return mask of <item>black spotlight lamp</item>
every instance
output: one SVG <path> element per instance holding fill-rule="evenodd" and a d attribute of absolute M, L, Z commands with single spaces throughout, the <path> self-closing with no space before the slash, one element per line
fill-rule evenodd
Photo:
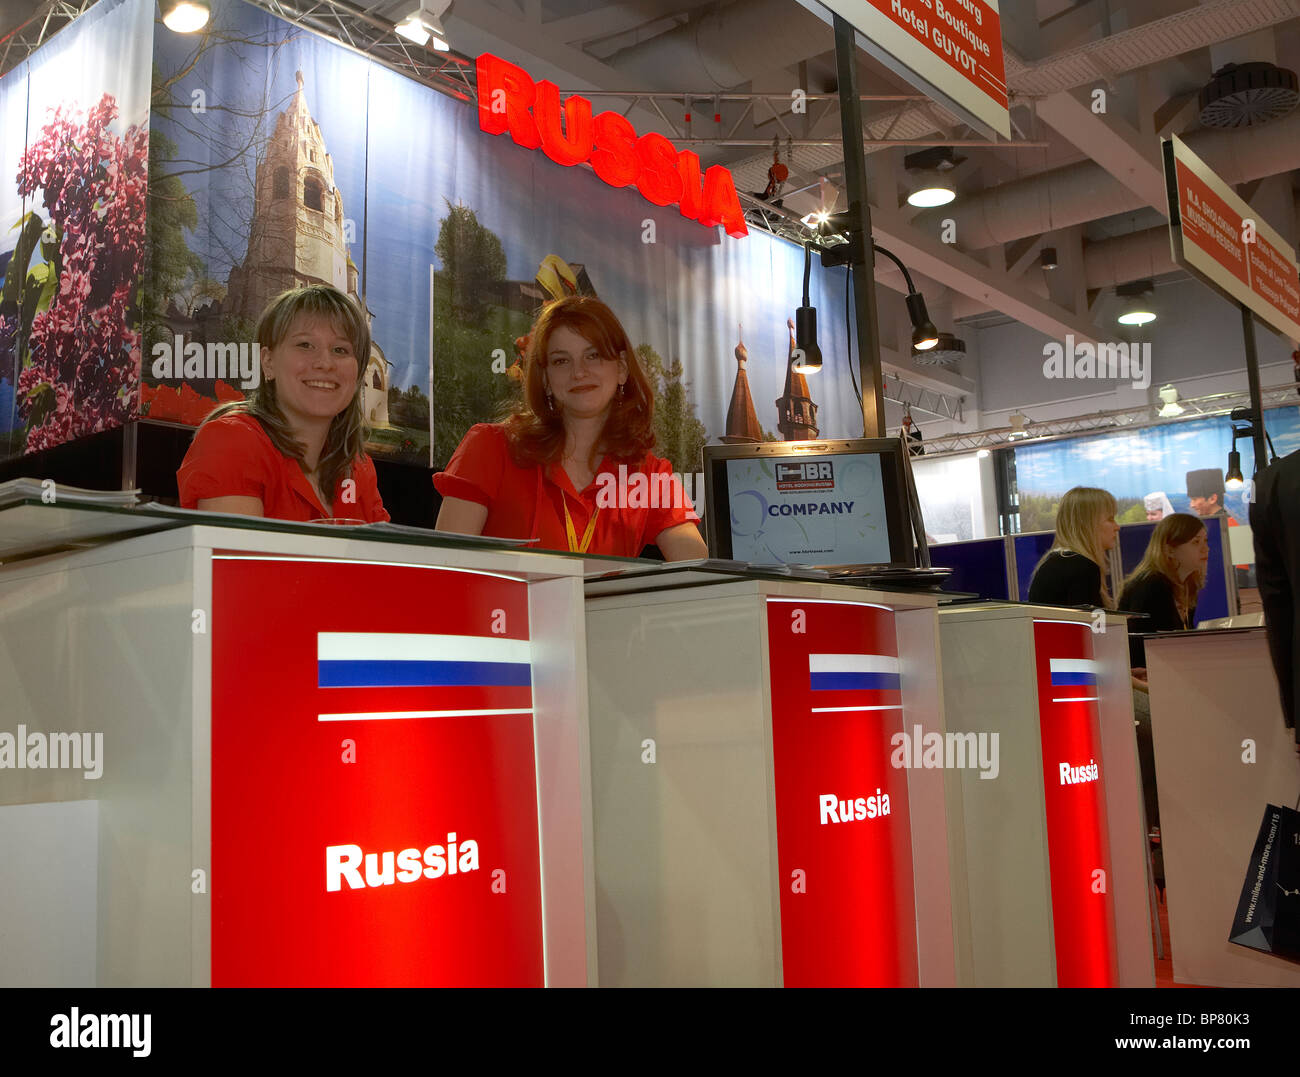
<path fill-rule="evenodd" d="M 810 305 L 809 284 L 812 250 L 815 245 L 820 250 L 823 266 L 829 267 L 849 263 L 861 240 L 861 233 L 854 231 L 855 214 L 847 212 L 828 215 L 816 223 L 816 230 L 822 238 L 848 233 L 848 242 L 828 246 L 805 240 L 803 304 L 796 312 L 796 346 L 803 351 L 809 372 L 821 369 L 821 354 L 816 344 L 816 310 Z M 930 319 L 923 296 L 916 289 L 907 267 L 895 254 L 872 242 L 873 250 L 894 262 L 902 272 L 908 291 L 905 301 L 913 326 L 912 345 L 917 351 L 926 351 L 937 347 L 941 335 Z"/>
<path fill-rule="evenodd" d="M 790 368 L 796 373 L 807 374 L 821 372 L 823 361 L 817 339 L 816 309 L 810 304 L 809 287 L 813 243 L 806 240 L 802 304 L 796 311 L 795 321 L 796 353 Z"/>
<path fill-rule="evenodd" d="M 1245 485 L 1245 480 L 1241 470 L 1241 463 L 1240 454 L 1236 449 L 1237 432 L 1234 428 L 1233 449 L 1229 451 L 1228 467 L 1225 473 L 1224 484 L 1225 489 L 1231 491 L 1241 490 Z"/>
<path fill-rule="evenodd" d="M 1238 440 L 1244 438 L 1253 439 L 1259 419 L 1256 412 L 1251 408 L 1238 408 L 1232 410 L 1229 417 L 1232 428 L 1232 448 L 1229 453 L 1228 466 L 1224 480 L 1225 490 L 1234 491 L 1244 489 L 1246 482 L 1241 467 L 1240 455 L 1236 447 Z M 1270 436 L 1265 427 L 1263 431 L 1271 462 L 1277 461 L 1277 455 Z M 1262 461 L 1256 460 L 1254 464 L 1254 471 L 1257 475 Z"/>
<path fill-rule="evenodd" d="M 913 326 L 912 345 L 916 350 L 925 351 L 936 347 L 939 342 L 940 334 L 929 317 L 924 298 L 916 289 L 909 272 L 904 264 L 896 255 L 877 244 L 873 244 L 875 251 L 893 261 L 900 269 L 904 277 L 908 290 L 905 302 Z"/>

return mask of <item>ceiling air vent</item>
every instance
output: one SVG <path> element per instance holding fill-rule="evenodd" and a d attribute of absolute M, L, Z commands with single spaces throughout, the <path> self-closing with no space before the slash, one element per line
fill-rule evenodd
<path fill-rule="evenodd" d="M 1291 112 L 1300 100 L 1295 73 L 1265 62 L 1240 64 L 1228 64 L 1215 73 L 1211 81 L 1199 94 L 1200 121 L 1203 126 L 1225 128 L 1254 126 L 1277 119 Z"/>
<path fill-rule="evenodd" d="M 938 344 L 933 349 L 919 351 L 914 349 L 911 354 L 912 362 L 917 365 L 950 365 L 964 358 L 966 354 L 966 344 L 952 333 L 940 332 Z"/>

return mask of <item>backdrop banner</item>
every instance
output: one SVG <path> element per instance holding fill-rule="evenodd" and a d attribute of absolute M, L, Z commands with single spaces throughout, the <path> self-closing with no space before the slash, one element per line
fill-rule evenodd
<path fill-rule="evenodd" d="M 154 29 L 152 0 L 103 0 L 0 80 L 0 460 L 122 425 L 136 414 L 140 383 L 141 341 L 140 279 L 146 253 L 146 193 L 149 158 L 149 71 Z"/>
<path fill-rule="evenodd" d="M 196 425 L 219 402 L 253 392 L 261 378 L 253 342 L 256 320 L 269 299 L 286 287 L 328 282 L 354 295 L 371 315 L 374 344 L 364 372 L 364 405 L 374 453 L 419 464 L 444 465 L 471 424 L 495 420 L 520 391 L 520 353 L 536 311 L 550 298 L 577 293 L 599 294 L 621 318 L 656 390 L 658 452 L 687 478 L 695 473 L 705 440 L 861 436 L 861 417 L 849 376 L 844 269 L 812 268 L 811 297 L 823 311 L 819 339 L 828 364 L 816 378 L 787 374 L 803 266 L 802 248 L 756 230 L 739 239 L 647 201 L 635 186 L 613 189 L 586 166 L 567 167 L 481 128 L 475 103 L 434 91 L 237 0 L 215 0 L 212 32 L 197 38 L 157 30 L 154 63 L 150 244 L 142 415 Z"/>

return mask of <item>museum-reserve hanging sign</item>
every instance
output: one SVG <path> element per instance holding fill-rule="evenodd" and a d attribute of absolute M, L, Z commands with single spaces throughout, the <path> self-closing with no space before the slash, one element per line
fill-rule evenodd
<path fill-rule="evenodd" d="M 1181 139 L 1174 137 L 1162 143 L 1170 216 L 1172 257 L 1176 263 L 1190 269 L 1233 302 L 1248 307 L 1266 323 L 1292 340 L 1300 340 L 1300 278 L 1294 249 L 1190 149 Z"/>
<path fill-rule="evenodd" d="M 665 136 L 652 132 L 638 136 L 631 123 L 618 112 L 606 111 L 593 115 L 591 101 L 574 93 L 561 102 L 558 86 L 546 80 L 535 83 L 522 68 L 485 52 L 476 59 L 479 127 L 490 134 L 509 134 L 514 143 L 529 149 L 541 149 L 552 161 L 569 167 L 588 162 L 598 177 L 613 188 L 635 185 L 644 197 L 658 206 L 677 205 L 681 214 L 710 228 L 721 224 L 729 235 L 739 238 L 749 233 L 729 169 L 716 164 L 701 174 L 699 155 L 688 150 L 678 151 Z"/>

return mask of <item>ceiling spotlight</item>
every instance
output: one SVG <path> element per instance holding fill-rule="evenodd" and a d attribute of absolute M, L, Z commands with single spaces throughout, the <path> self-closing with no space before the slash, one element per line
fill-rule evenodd
<path fill-rule="evenodd" d="M 451 0 L 421 0 L 420 4 L 400 21 L 394 28 L 397 33 L 418 45 L 426 45 L 438 51 L 450 51 L 450 46 L 440 19 L 450 6 Z"/>
<path fill-rule="evenodd" d="M 946 175 L 966 158 L 957 154 L 951 146 L 937 146 L 904 155 L 904 167 L 911 175 L 911 192 L 906 200 L 910 205 L 923 208 L 945 205 L 955 199 L 956 192 L 952 182 Z"/>
<path fill-rule="evenodd" d="M 991 455 L 990 450 L 986 449 L 979 449 L 976 454 L 976 459 L 986 459 Z"/>
<path fill-rule="evenodd" d="M 917 180 L 913 189 L 906 199 L 909 204 L 919 208 L 931 208 L 945 205 L 956 199 L 956 193 L 952 182 L 938 173 L 932 173 L 923 176 Z"/>
<path fill-rule="evenodd" d="M 1131 309 L 1126 309 L 1116 320 L 1121 324 L 1139 326 L 1147 324 L 1157 319 L 1157 314 L 1150 309 L 1150 304 L 1137 303 L 1133 305 Z"/>
<path fill-rule="evenodd" d="M 1040 253 L 1040 267 L 1045 270 L 1055 270 L 1058 266 L 1057 251 L 1055 247 L 1044 247 Z"/>
<path fill-rule="evenodd" d="M 1179 395 L 1177 390 L 1171 383 L 1160 389 L 1158 395 L 1163 404 L 1157 415 L 1162 418 L 1171 418 L 1183 414 L 1186 409 L 1178 403 Z"/>
<path fill-rule="evenodd" d="M 820 232 L 822 227 L 830 219 L 830 213 L 825 209 L 820 209 L 804 215 L 801 219 L 801 223 L 806 227 L 815 232 Z"/>
<path fill-rule="evenodd" d="M 1009 422 L 1011 429 L 1007 440 L 1012 441 L 1029 436 L 1027 428 L 1031 421 L 1022 413 L 1018 411 L 1010 415 Z"/>
<path fill-rule="evenodd" d="M 161 6 L 164 25 L 175 33 L 189 33 L 196 32 L 208 23 L 210 16 L 210 8 L 206 0 L 164 0 Z"/>
<path fill-rule="evenodd" d="M 1119 285 L 1116 289 L 1116 295 L 1124 301 L 1121 312 L 1117 319 L 1120 324 L 1138 326 L 1144 325 L 1156 320 L 1157 316 L 1153 308 L 1150 298 L 1154 285 L 1151 280 L 1141 280 Z"/>

